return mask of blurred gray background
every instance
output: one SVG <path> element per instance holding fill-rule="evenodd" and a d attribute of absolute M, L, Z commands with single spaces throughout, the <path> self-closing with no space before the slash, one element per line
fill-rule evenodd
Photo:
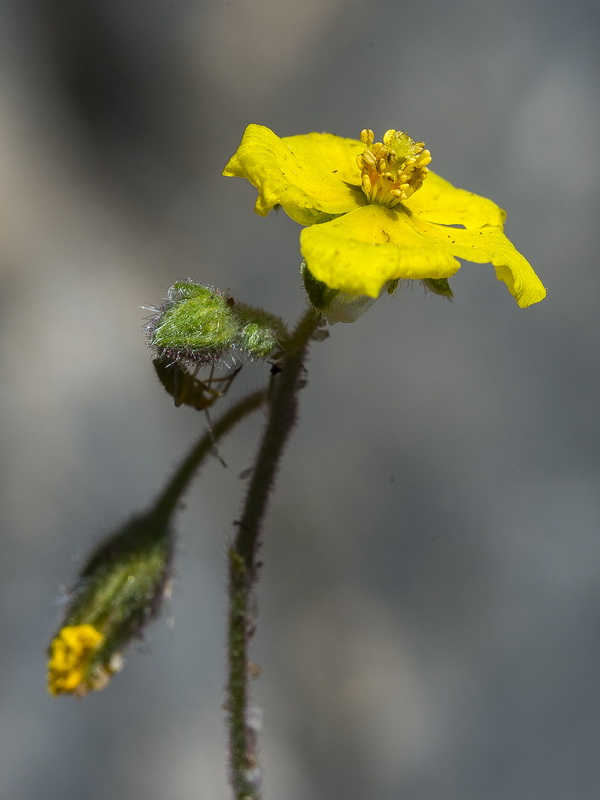
<path fill-rule="evenodd" d="M 453 280 L 454 303 L 410 289 L 381 301 L 354 325 L 336 325 L 329 340 L 313 347 L 300 424 L 286 457 L 266 529 L 255 658 L 264 668 L 253 695 L 265 712 L 261 744 L 266 800 L 590 800 L 600 797 L 600 514 L 598 188 L 598 4 L 589 0 L 458 0 L 453 3 L 338 0 L 133 0 L 4 0 L 0 28 L 0 302 L 2 481 L 0 792 L 1 800 L 163 800 L 226 800 L 223 711 L 225 595 L 224 543 L 231 534 L 262 420 L 249 420 L 220 448 L 229 470 L 215 460 L 205 468 L 180 516 L 176 583 L 170 606 L 109 688 L 80 702 L 46 694 L 44 649 L 60 617 L 60 596 L 90 547 L 131 513 L 147 504 L 205 423 L 202 414 L 174 408 L 154 377 L 143 335 L 143 304 L 157 304 L 173 280 L 190 275 L 294 320 L 304 308 L 299 280 L 298 227 L 282 213 L 263 219 L 253 214 L 253 187 L 219 175 L 249 122 L 266 124 L 282 136 L 318 130 L 356 137 L 362 127 L 405 129 L 432 149 L 434 169 L 458 185 L 491 197 L 509 211 L 507 234 L 532 262 L 550 291 L 545 302 L 522 312 L 487 266 L 466 265 Z M 230 396 L 263 383 L 265 365 L 246 365 Z"/>

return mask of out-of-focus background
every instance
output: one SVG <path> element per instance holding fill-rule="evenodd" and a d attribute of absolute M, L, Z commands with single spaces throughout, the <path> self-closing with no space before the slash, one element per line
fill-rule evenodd
<path fill-rule="evenodd" d="M 2 417 L 0 795 L 3 800 L 227 799 L 223 713 L 225 593 L 224 544 L 232 532 L 261 420 L 250 420 L 221 447 L 227 471 L 215 460 L 204 470 L 180 516 L 175 590 L 170 607 L 107 690 L 80 702 L 46 694 L 44 649 L 60 617 L 60 596 L 90 547 L 131 513 L 147 504 L 205 423 L 202 414 L 174 408 L 154 377 L 143 335 L 144 304 L 158 304 L 170 282 L 190 275 L 294 320 L 304 308 L 299 279 L 298 227 L 282 213 L 254 216 L 252 186 L 219 176 L 248 122 L 266 124 L 282 136 L 318 130 L 356 137 L 362 127 L 405 129 L 433 150 L 433 169 L 460 186 L 490 197 L 509 210 L 507 233 L 538 270 L 549 291 L 543 304 L 521 311 L 488 266 L 465 265 L 453 281 L 454 303 L 407 288 L 313 348 L 300 425 L 289 448 L 266 528 L 255 659 L 264 666 L 254 699 L 265 711 L 261 743 L 266 798 L 372 800 L 591 800 L 600 797 L 600 515 L 598 182 L 598 4 L 589 0 L 425 0 L 421 3 L 343 0 L 144 0 L 132 3 L 84 0 L 4 0 L 0 36 L 0 276 Z M 267 367 L 247 364 L 230 395 L 265 381 Z"/>

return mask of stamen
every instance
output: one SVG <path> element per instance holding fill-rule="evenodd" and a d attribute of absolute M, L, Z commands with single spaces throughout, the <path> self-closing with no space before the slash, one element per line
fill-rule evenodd
<path fill-rule="evenodd" d="M 361 172 L 361 186 L 370 203 L 392 207 L 410 198 L 422 185 L 428 173 L 427 165 L 432 161 L 430 151 L 425 149 L 424 142 L 416 142 L 403 132 L 390 129 L 384 133 L 382 142 L 375 142 L 373 130 L 363 129 L 360 135 L 360 141 L 367 146 L 365 151 L 357 157 L 357 164 Z"/>

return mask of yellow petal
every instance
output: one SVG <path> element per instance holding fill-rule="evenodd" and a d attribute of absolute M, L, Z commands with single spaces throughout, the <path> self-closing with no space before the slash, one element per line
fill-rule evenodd
<path fill-rule="evenodd" d="M 528 261 L 520 254 L 504 234 L 501 228 L 496 226 L 486 226 L 478 230 L 468 230 L 432 224 L 413 217 L 411 221 L 416 230 L 446 246 L 449 252 L 458 257 L 474 263 L 490 263 L 494 265 L 497 278 L 505 283 L 520 307 L 524 308 L 544 299 L 546 290 Z"/>
<path fill-rule="evenodd" d="M 460 265 L 445 245 L 427 237 L 421 236 L 410 224 L 404 211 L 373 205 L 368 205 L 326 223 L 305 228 L 301 233 L 300 241 L 302 254 L 312 275 L 332 289 L 338 289 L 352 295 L 366 295 L 376 298 L 387 281 L 403 278 L 416 279 L 449 277 L 457 271 Z"/>
<path fill-rule="evenodd" d="M 493 201 L 462 189 L 456 187 L 438 175 L 430 171 L 421 188 L 408 200 L 407 205 L 413 214 L 428 221 L 444 225 L 462 225 L 468 228 L 480 228 L 487 224 L 502 227 L 506 214 Z"/>
<path fill-rule="evenodd" d="M 260 193 L 254 210 L 264 217 L 275 205 L 281 205 L 289 216 L 301 224 L 309 225 L 352 210 L 366 203 L 366 199 L 360 187 L 360 176 L 355 156 L 365 148 L 361 142 L 332 135 L 314 133 L 281 139 L 268 128 L 252 124 L 247 127 L 238 149 L 225 168 L 223 175 L 247 178 Z"/>
<path fill-rule="evenodd" d="M 280 140 L 291 149 L 296 156 L 313 165 L 321 172 L 335 176 L 335 179 L 352 185 L 359 189 L 361 185 L 361 172 L 357 164 L 357 156 L 365 151 L 365 144 L 358 140 L 340 137 L 336 135 L 327 133 L 309 133 L 288 137 L 284 137 Z"/>
<path fill-rule="evenodd" d="M 91 657 L 95 650 L 102 644 L 104 637 L 91 624 L 80 625 L 63 627 L 54 638 L 50 646 L 50 657 L 48 665 L 48 688 L 51 694 L 68 693 L 86 694 L 85 679 Z"/>

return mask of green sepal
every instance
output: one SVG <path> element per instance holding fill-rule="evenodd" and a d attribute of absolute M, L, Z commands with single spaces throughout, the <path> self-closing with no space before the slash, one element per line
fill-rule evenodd
<path fill-rule="evenodd" d="M 322 282 L 316 279 L 309 270 L 304 260 L 301 266 L 301 273 L 305 290 L 311 304 L 316 310 L 323 311 L 327 310 L 332 304 L 337 296 L 340 294 L 340 290 L 332 289 Z"/>
<path fill-rule="evenodd" d="M 305 290 L 312 306 L 324 316 L 331 325 L 337 322 L 351 323 L 355 321 L 378 300 L 366 295 L 352 295 L 337 289 L 332 289 L 324 283 L 315 278 L 308 268 L 306 262 L 302 262 L 301 271 Z M 382 293 L 388 290 L 388 286 L 394 282 L 389 282 L 382 288 Z"/>
<path fill-rule="evenodd" d="M 61 628 L 68 626 L 91 625 L 104 637 L 102 643 L 94 652 L 87 665 L 87 681 L 93 689 L 97 681 L 115 671 L 115 664 L 124 649 L 133 638 L 139 637 L 146 624 L 158 614 L 170 577 L 173 546 L 169 515 L 159 506 L 149 512 L 135 517 L 99 545 L 85 564 L 71 592 L 71 599 Z"/>
<path fill-rule="evenodd" d="M 441 278 L 437 279 L 430 278 L 422 280 L 423 286 L 428 290 L 438 295 L 451 299 L 453 298 L 453 293 L 447 278 Z"/>

